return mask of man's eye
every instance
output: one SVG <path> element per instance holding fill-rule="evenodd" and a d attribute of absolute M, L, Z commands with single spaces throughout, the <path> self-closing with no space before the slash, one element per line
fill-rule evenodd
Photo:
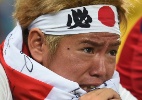
<path fill-rule="evenodd" d="M 111 54 L 109 55 L 116 56 L 117 52 L 117 50 L 112 50 L 109 52 Z"/>
<path fill-rule="evenodd" d="M 85 48 L 82 50 L 86 53 L 94 53 L 93 48 Z"/>

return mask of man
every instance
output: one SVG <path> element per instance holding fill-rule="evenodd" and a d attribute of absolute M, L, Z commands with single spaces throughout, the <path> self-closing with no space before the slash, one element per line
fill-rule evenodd
<path fill-rule="evenodd" d="M 119 81 L 119 76 L 115 69 L 115 60 L 117 51 L 120 41 L 119 19 L 126 20 L 124 15 L 125 11 L 122 7 L 123 1 L 117 0 L 112 1 L 100 0 L 99 1 L 93 0 L 85 1 L 87 0 L 72 0 L 72 2 L 65 0 L 52 1 L 48 0 L 27 0 L 26 2 L 23 0 L 17 0 L 16 6 L 16 10 L 14 16 L 18 21 L 17 25 L 13 31 L 8 35 L 6 39 L 1 46 L 0 57 L 1 64 L 6 74 L 9 81 L 10 90 L 12 94 L 12 98 L 15 100 L 82 100 L 121 100 L 118 89 Z"/>

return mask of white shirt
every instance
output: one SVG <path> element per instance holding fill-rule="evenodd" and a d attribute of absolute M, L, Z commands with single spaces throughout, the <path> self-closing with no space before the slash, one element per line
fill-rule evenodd
<path fill-rule="evenodd" d="M 119 90 L 120 96 L 122 100 L 139 100 L 135 98 L 129 91 L 122 87 L 121 83 L 119 86 Z"/>
<path fill-rule="evenodd" d="M 1 64 L 0 65 L 0 100 L 13 100 L 12 97 L 9 85 L 7 77 L 3 68 Z"/>

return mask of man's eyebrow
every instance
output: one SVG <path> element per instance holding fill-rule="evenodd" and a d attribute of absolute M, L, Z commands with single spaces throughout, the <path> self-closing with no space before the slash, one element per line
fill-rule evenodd
<path fill-rule="evenodd" d="M 88 44 L 98 46 L 102 46 L 106 43 L 103 41 L 99 41 L 99 42 L 96 40 L 97 41 L 93 40 L 94 41 L 90 40 L 83 40 L 79 42 L 81 43 L 79 44 Z M 118 46 L 122 43 L 121 42 L 120 40 L 116 40 L 118 41 L 113 41 L 113 42 L 108 45 L 110 46 Z"/>
<path fill-rule="evenodd" d="M 105 44 L 104 43 L 103 41 L 101 42 L 100 42 L 93 40 L 94 41 L 90 40 L 84 40 L 80 41 L 80 44 L 88 44 L 97 46 L 101 46 Z"/>
<path fill-rule="evenodd" d="M 110 42 L 110 46 L 118 46 L 122 43 L 120 42 L 122 41 L 118 40 L 116 41 L 115 41 L 111 43 Z"/>

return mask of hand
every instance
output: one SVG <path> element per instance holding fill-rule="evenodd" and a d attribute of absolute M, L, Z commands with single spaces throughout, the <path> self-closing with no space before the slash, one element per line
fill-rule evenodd
<path fill-rule="evenodd" d="M 107 88 L 103 88 L 101 89 L 94 90 L 90 92 L 89 92 L 86 94 L 85 94 L 78 99 L 80 100 L 121 100 L 121 98 L 118 93 L 111 89 Z"/>

